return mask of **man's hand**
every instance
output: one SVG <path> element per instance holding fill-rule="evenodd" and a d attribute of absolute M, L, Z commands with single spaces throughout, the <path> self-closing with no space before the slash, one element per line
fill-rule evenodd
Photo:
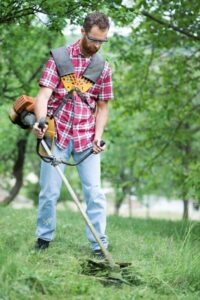
<path fill-rule="evenodd" d="M 48 128 L 48 124 L 47 126 L 46 122 L 44 128 L 40 128 L 39 126 L 39 122 L 36 122 L 33 127 L 33 131 L 36 136 L 38 139 L 42 139 L 45 133 Z"/>
<path fill-rule="evenodd" d="M 101 139 L 95 139 L 93 142 L 93 150 L 94 154 L 96 154 L 100 153 L 100 152 L 105 150 L 106 146 L 104 143 L 104 146 L 101 147 L 100 145 Z"/>

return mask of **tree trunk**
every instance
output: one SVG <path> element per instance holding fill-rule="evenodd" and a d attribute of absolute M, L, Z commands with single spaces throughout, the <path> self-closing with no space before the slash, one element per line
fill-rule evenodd
<path fill-rule="evenodd" d="M 189 214 L 189 202 L 187 200 L 183 200 L 183 218 L 184 220 L 188 220 Z"/>
<path fill-rule="evenodd" d="M 15 181 L 16 180 L 14 185 L 10 191 L 9 195 L 5 198 L 1 204 L 3 205 L 7 205 L 12 202 L 19 192 L 22 186 L 23 182 L 23 169 L 25 158 L 25 154 L 27 142 L 28 139 L 22 138 L 24 139 L 20 139 L 17 143 L 17 152 L 18 154 L 15 162 L 13 168 L 13 176 L 15 177 Z"/>
<path fill-rule="evenodd" d="M 115 213 L 113 214 L 118 215 L 119 215 L 119 212 L 121 204 L 119 203 L 115 203 Z"/>
<path fill-rule="evenodd" d="M 129 217 L 132 217 L 132 204 L 131 195 L 129 194 L 128 198 L 129 212 Z"/>
<path fill-rule="evenodd" d="M 188 220 L 189 216 L 189 204 L 188 200 L 186 200 L 188 189 L 187 185 L 185 184 L 185 180 L 188 178 L 184 176 L 185 177 L 183 183 L 182 200 L 183 198 L 183 218 L 184 220 Z M 186 144 L 185 146 L 184 144 L 185 157 L 183 160 L 183 164 L 185 171 L 185 173 L 188 173 L 190 159 L 190 155 L 192 151 L 192 148 L 191 143 L 189 140 Z M 186 124 L 183 124 L 184 129 L 188 131 L 190 130 L 190 126 L 188 123 L 184 123 Z"/>
<path fill-rule="evenodd" d="M 119 215 L 119 211 L 122 204 L 124 200 L 125 196 L 127 193 L 127 191 L 125 187 L 122 187 L 122 192 L 117 192 L 116 196 L 115 207 L 115 214 L 118 215 Z"/>

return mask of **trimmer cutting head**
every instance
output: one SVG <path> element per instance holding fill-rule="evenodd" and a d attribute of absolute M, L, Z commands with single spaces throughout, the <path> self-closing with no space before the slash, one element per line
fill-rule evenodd
<path fill-rule="evenodd" d="M 110 266 L 109 262 L 105 260 L 91 259 L 86 260 L 81 262 L 82 274 L 90 276 L 94 276 L 96 279 L 100 280 L 103 284 L 108 285 L 114 284 L 115 285 L 127 284 L 128 285 L 137 285 L 141 284 L 141 279 L 139 275 L 134 272 L 132 263 L 124 262 L 115 263 L 115 265 L 114 266 Z"/>

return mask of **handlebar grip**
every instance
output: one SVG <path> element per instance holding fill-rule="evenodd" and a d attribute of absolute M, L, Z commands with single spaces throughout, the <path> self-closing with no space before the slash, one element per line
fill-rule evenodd
<path fill-rule="evenodd" d="M 43 116 L 39 121 L 38 127 L 41 128 L 42 132 L 45 126 L 45 119 Z"/>
<path fill-rule="evenodd" d="M 106 144 L 104 140 L 101 140 L 100 143 L 100 147 L 102 147 Z"/>

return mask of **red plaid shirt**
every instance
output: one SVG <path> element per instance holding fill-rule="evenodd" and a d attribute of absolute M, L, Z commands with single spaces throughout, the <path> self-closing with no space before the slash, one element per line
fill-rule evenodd
<path fill-rule="evenodd" d="M 76 153 L 87 149 L 92 146 L 92 142 L 95 134 L 95 118 L 87 104 L 82 101 L 78 95 L 75 95 L 74 112 L 73 109 L 73 104 L 71 98 L 67 102 L 55 117 L 56 133 L 56 143 L 61 149 L 65 149 L 71 139 L 73 139 Z M 63 97 L 68 93 L 64 87 L 59 77 L 55 63 L 52 57 L 50 57 L 47 63 L 39 83 L 40 86 L 51 88 L 53 92 L 48 102 L 48 115 L 51 115 L 62 101 Z M 94 85 L 84 94 L 87 98 L 89 105 L 94 108 L 97 101 L 107 101 L 113 98 L 112 90 L 111 69 L 106 61 L 104 68 L 100 77 Z M 82 55 L 80 49 L 80 41 L 77 42 L 67 47 L 66 50 L 69 54 L 74 67 L 74 71 L 79 78 L 81 76 L 91 60 L 91 57 L 87 58 Z"/>

